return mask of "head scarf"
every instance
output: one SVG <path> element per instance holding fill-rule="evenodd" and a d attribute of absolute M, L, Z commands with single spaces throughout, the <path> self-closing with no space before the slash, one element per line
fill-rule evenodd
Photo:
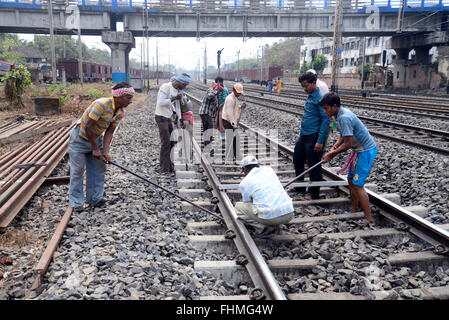
<path fill-rule="evenodd" d="M 113 89 L 113 87 L 111 87 L 112 91 L 112 95 L 115 97 L 119 97 L 127 95 L 131 95 L 132 97 L 135 93 L 135 90 L 131 87 L 125 88 Z"/>
<path fill-rule="evenodd" d="M 189 76 L 185 74 L 180 74 L 182 75 L 179 75 L 175 77 L 174 76 L 174 81 L 177 81 L 184 84 L 189 84 L 190 80 L 190 77 Z"/>

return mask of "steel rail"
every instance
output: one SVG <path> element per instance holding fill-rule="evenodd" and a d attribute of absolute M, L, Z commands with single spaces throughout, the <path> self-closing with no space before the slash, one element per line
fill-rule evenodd
<path fill-rule="evenodd" d="M 366 190 L 372 203 L 392 214 L 409 225 L 416 228 L 424 233 L 437 242 L 443 244 L 449 249 L 449 232 L 430 222 L 424 219 L 410 211 L 398 205 L 376 193 L 367 189 Z M 271 143 L 277 146 L 277 149 L 291 156 L 293 155 L 294 150 L 282 144 L 272 140 L 260 133 L 257 134 Z M 347 179 L 323 167 L 322 169 L 324 174 L 335 180 L 347 181 Z M 240 123 L 241 127 L 254 132 L 256 132 L 247 125 Z M 345 187 L 338 187 L 342 189 Z"/>
<path fill-rule="evenodd" d="M 226 192 L 220 190 L 221 183 L 210 163 L 202 152 L 200 147 L 196 140 L 192 137 L 193 143 L 193 149 L 197 155 L 213 189 L 213 194 L 220 200 L 219 205 L 224 220 L 228 228 L 238 235 L 233 239 L 240 253 L 246 256 L 250 262 L 245 265 L 256 288 L 261 289 L 266 298 L 272 300 L 288 300 L 285 295 L 256 245 L 243 223 L 239 221 L 233 205 Z M 189 94 L 189 98 L 197 103 L 201 103 L 198 99 Z"/>
<path fill-rule="evenodd" d="M 0 206 L 20 187 L 30 174 L 37 170 L 37 168 L 31 168 L 27 170 L 18 168 L 13 170 L 8 176 L 6 176 L 4 181 L 0 181 Z M 47 140 L 42 141 L 46 141 L 44 145 L 40 147 L 35 149 L 32 154 L 24 158 L 22 156 L 20 162 L 33 162 L 37 160 L 41 161 L 43 159 L 48 156 L 49 150 L 54 150 L 56 146 L 62 143 L 62 139 L 67 133 L 68 129 L 60 128 L 54 136 Z M 25 176 L 21 179 L 17 179 L 22 176 Z"/>
<path fill-rule="evenodd" d="M 380 111 L 393 112 L 398 110 L 408 115 L 414 115 L 422 117 L 426 117 L 434 119 L 438 119 L 449 120 L 449 112 L 445 109 L 440 109 L 436 108 L 432 109 L 428 108 L 411 107 L 402 105 L 393 105 L 389 104 L 373 103 L 366 101 L 362 99 L 350 98 L 351 101 L 346 101 L 348 100 L 342 98 L 341 101 L 342 105 L 345 106 Z M 250 98 L 258 99 L 267 101 L 272 102 L 281 103 L 289 105 L 294 105 L 284 101 L 275 101 L 271 99 L 263 98 L 255 96 L 247 96 Z M 300 98 L 305 100 L 306 96 L 300 93 L 297 93 L 298 96 L 288 95 L 282 95 L 283 98 L 287 98 L 296 99 Z M 260 91 L 248 89 L 244 89 L 247 91 L 254 92 L 260 92 Z M 372 105 L 381 106 L 373 109 Z"/>
<path fill-rule="evenodd" d="M 35 172 L 31 170 L 23 176 L 23 180 L 27 181 L 25 184 L 21 185 L 19 189 L 0 207 L 0 227 L 7 227 L 17 214 L 33 195 L 42 184 L 47 176 L 53 171 L 67 151 L 68 145 L 68 138 L 73 125 L 71 125 L 64 133 L 60 140 L 55 144 L 53 148 L 48 151 L 42 160 L 48 163 L 48 165 L 40 168 Z"/>
<path fill-rule="evenodd" d="M 361 119 L 367 122 L 372 123 L 374 122 L 389 126 L 393 129 L 397 129 L 399 127 L 409 130 L 426 133 L 430 135 L 438 135 L 439 138 L 443 139 L 449 137 L 449 132 L 438 130 L 430 129 L 403 124 L 401 123 L 382 120 L 369 118 L 367 117 L 357 116 Z M 442 148 L 433 146 L 428 144 L 424 144 L 417 142 L 398 137 L 394 137 L 388 134 L 385 134 L 374 131 L 370 131 L 371 134 L 385 139 L 392 140 L 405 144 L 406 144 L 447 155 L 449 155 L 449 149 Z M 257 105 L 259 106 L 274 109 L 279 111 L 301 116 L 303 114 L 296 111 L 286 110 L 282 108 L 273 106 L 269 106 L 262 104 Z"/>

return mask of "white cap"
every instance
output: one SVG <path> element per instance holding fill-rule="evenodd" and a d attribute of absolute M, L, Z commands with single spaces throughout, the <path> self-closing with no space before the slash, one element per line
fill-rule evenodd
<path fill-rule="evenodd" d="M 233 88 L 235 89 L 237 93 L 241 93 L 241 94 L 245 93 L 243 91 L 243 85 L 240 83 L 235 83 Z"/>
<path fill-rule="evenodd" d="M 310 69 L 305 72 L 312 72 L 310 73 L 316 74 L 316 71 L 314 69 Z"/>
<path fill-rule="evenodd" d="M 249 165 L 256 164 L 258 164 L 258 160 L 253 156 L 249 155 L 249 156 L 244 157 L 241 162 L 241 167 L 245 167 Z"/>

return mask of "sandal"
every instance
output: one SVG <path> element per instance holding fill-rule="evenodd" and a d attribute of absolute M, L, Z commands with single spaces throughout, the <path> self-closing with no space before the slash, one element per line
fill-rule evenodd
<path fill-rule="evenodd" d="M 270 238 L 276 235 L 277 233 L 277 228 L 266 227 L 262 232 L 258 233 L 255 234 L 256 237 L 263 238 Z"/>

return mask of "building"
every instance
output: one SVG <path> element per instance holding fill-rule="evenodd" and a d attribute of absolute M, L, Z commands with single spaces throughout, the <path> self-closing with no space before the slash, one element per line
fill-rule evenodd
<path fill-rule="evenodd" d="M 32 66 L 39 65 L 46 62 L 46 58 L 43 52 L 39 49 L 35 47 L 29 46 L 12 46 L 10 47 L 9 47 L 8 51 L 12 52 L 16 52 L 23 56 L 25 60 L 25 63 L 29 64 Z"/>
<path fill-rule="evenodd" d="M 370 63 L 373 68 L 371 73 L 368 79 L 366 79 L 365 85 L 371 87 L 383 87 L 387 86 L 400 87 L 404 86 L 401 76 L 404 71 L 400 67 L 395 68 L 396 54 L 395 50 L 386 48 L 386 43 L 389 37 L 365 37 L 365 63 Z M 342 38 L 338 74 L 339 86 L 356 88 L 360 86 L 361 80 L 357 70 L 363 58 L 363 38 L 359 37 L 348 37 Z M 323 54 L 328 60 L 327 64 L 320 78 L 330 84 L 330 75 L 332 71 L 332 53 L 333 39 L 330 37 L 326 38 L 305 38 L 304 43 L 301 47 L 301 64 L 312 62 L 312 55 Z M 411 70 L 410 80 L 416 79 L 414 82 L 414 87 L 438 86 L 438 79 L 420 84 L 416 70 Z M 432 47 L 427 54 L 429 63 L 437 68 L 437 52 L 436 47 Z M 407 56 L 408 66 L 413 67 L 416 55 L 415 50 L 410 49 Z"/>

